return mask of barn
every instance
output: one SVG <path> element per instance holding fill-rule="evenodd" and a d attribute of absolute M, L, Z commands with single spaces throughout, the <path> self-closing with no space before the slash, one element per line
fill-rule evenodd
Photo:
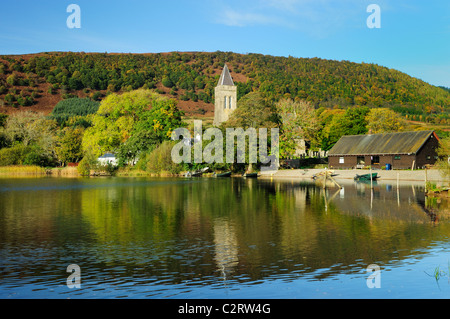
<path fill-rule="evenodd" d="M 409 169 L 423 168 L 426 165 L 431 165 L 435 163 L 438 158 L 437 150 L 439 143 L 439 139 L 434 131 L 416 131 L 412 132 L 405 132 L 374 134 L 343 136 L 328 153 L 329 168 L 362 168 L 370 166 L 374 168 Z"/>

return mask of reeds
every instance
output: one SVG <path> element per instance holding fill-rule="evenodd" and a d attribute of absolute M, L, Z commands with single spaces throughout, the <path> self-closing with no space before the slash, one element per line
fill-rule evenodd
<path fill-rule="evenodd" d="M 73 177 L 78 177 L 79 175 L 77 171 L 76 167 L 52 168 L 46 168 L 38 166 L 32 165 L 13 165 L 11 166 L 0 166 L 0 176 L 4 178 L 7 177 L 22 177 L 45 176 L 50 176 Z"/>
<path fill-rule="evenodd" d="M 450 262 L 449 262 L 446 270 L 441 269 L 441 266 L 439 265 L 434 269 L 432 274 L 425 273 L 436 280 L 436 282 L 439 282 L 440 279 L 444 277 L 447 277 L 449 280 L 450 282 Z"/>
<path fill-rule="evenodd" d="M 21 165 L 14 165 L 10 166 L 4 166 L 0 167 L 0 174 L 2 177 L 13 176 L 35 176 L 46 175 L 46 169 L 42 167 L 38 166 L 30 165 L 31 166 Z"/>

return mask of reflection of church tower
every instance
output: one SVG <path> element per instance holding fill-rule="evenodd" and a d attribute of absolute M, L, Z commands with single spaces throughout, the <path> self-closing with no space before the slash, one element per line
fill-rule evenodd
<path fill-rule="evenodd" d="M 238 256 L 238 244 L 235 229 L 228 219 L 214 219 L 214 232 L 215 254 L 214 258 L 218 267 L 218 270 L 222 272 L 222 276 L 226 279 L 228 273 L 232 271 L 234 267 L 237 267 L 239 261 Z"/>
<path fill-rule="evenodd" d="M 236 109 L 237 103 L 237 88 L 234 84 L 228 68 L 226 64 L 225 64 L 221 75 L 218 84 L 215 89 L 215 102 L 214 121 L 214 125 L 218 126 L 223 122 L 227 121 L 230 114 Z"/>

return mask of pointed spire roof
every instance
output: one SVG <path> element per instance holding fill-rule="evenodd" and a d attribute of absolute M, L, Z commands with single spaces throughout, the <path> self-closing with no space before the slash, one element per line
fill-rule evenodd
<path fill-rule="evenodd" d="M 228 68 L 226 64 L 225 64 L 221 75 L 217 86 L 226 85 L 234 86 L 234 83 L 231 76 Z"/>

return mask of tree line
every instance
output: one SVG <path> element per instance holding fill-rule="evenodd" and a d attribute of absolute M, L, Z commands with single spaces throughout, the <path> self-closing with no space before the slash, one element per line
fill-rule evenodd
<path fill-rule="evenodd" d="M 115 153 L 121 167 L 133 167 L 137 170 L 156 173 L 165 172 L 176 174 L 182 171 L 198 169 L 207 165 L 214 169 L 240 171 L 245 169 L 248 163 L 228 163 L 224 160 L 220 163 L 174 163 L 171 156 L 172 147 L 177 143 L 172 140 L 172 133 L 176 128 L 186 127 L 193 131 L 183 119 L 183 112 L 179 110 L 176 99 L 166 97 L 150 89 L 140 89 L 122 93 L 112 93 L 100 102 L 85 98 L 73 98 L 64 100 L 58 103 L 49 115 L 26 111 L 0 116 L 0 166 L 21 165 L 35 165 L 45 167 L 60 167 L 72 163 L 79 163 L 78 170 L 82 175 L 86 175 L 98 165 L 97 161 L 98 157 L 108 152 Z M 324 107 L 316 108 L 310 101 L 286 98 L 273 102 L 261 92 L 250 92 L 239 99 L 237 108 L 228 120 L 219 126 L 225 137 L 227 128 L 279 128 L 279 158 L 295 158 L 299 140 L 307 140 L 313 149 L 329 150 L 343 135 L 353 135 L 404 131 L 413 129 L 407 121 L 397 113 L 387 108 L 371 108 L 367 106 L 349 107 L 345 109 L 331 109 Z M 273 147 L 269 141 L 269 148 Z"/>
<path fill-rule="evenodd" d="M 123 54 L 58 52 L 60 53 L 45 53 L 23 57 L 19 56 L 0 56 L 0 101 L 5 106 L 32 106 L 42 94 L 61 94 L 65 97 L 77 96 L 77 92 L 93 92 L 93 99 L 98 99 L 106 93 L 127 92 L 140 88 L 157 90 L 158 93 L 168 93 L 171 97 L 180 100 L 202 101 L 206 103 L 214 103 L 214 90 L 222 68 L 226 62 L 233 74 L 241 74 L 245 81 L 235 81 L 238 88 L 238 99 L 251 92 L 257 91 L 263 93 L 272 103 L 283 99 L 304 100 L 311 103 L 317 108 L 346 108 L 350 106 L 384 107 L 415 120 L 441 124 L 449 124 L 450 91 L 443 87 L 435 87 L 401 72 L 374 64 L 358 63 L 310 58 L 279 57 L 257 54 L 238 54 L 230 52 L 198 52 L 186 53 L 178 52 L 151 54 Z M 45 83 L 49 86 L 47 93 L 38 91 L 39 83 Z"/>

